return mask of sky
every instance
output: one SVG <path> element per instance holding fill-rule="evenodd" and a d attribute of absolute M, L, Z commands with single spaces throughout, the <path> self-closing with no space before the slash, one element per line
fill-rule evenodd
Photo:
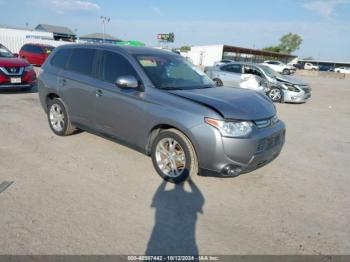
<path fill-rule="evenodd" d="M 299 34 L 303 40 L 301 47 L 294 53 L 303 58 L 312 56 L 316 59 L 322 59 L 344 61 L 350 62 L 350 0 L 210 0 L 85 0 L 0 0 L 0 25 L 20 27 L 27 27 L 32 28 L 41 23 L 66 26 L 76 31 L 78 35 L 91 33 L 102 32 L 102 24 L 100 16 L 110 17 L 110 21 L 106 26 L 106 33 L 125 40 L 138 40 L 152 46 L 157 45 L 156 34 L 161 33 L 175 32 L 175 42 L 173 46 L 192 45 L 225 44 L 258 49 L 268 46 L 277 45 L 281 36 L 290 32 Z"/>

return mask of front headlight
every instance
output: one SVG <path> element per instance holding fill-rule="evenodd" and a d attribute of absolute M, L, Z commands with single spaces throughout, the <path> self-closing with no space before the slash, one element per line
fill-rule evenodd
<path fill-rule="evenodd" d="M 284 83 L 282 86 L 285 87 L 283 88 L 293 92 L 300 92 L 300 90 L 298 88 L 291 84 Z"/>
<path fill-rule="evenodd" d="M 29 65 L 25 67 L 25 71 L 27 72 L 33 70 L 33 66 L 31 65 Z"/>
<path fill-rule="evenodd" d="M 226 121 L 209 118 L 205 118 L 205 122 L 210 125 L 216 128 L 220 131 L 221 135 L 225 137 L 245 137 L 249 136 L 252 131 L 252 129 L 253 123 L 249 121 Z"/>

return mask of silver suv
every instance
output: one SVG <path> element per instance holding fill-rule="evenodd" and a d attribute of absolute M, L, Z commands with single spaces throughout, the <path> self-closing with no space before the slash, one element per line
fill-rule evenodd
<path fill-rule="evenodd" d="M 174 53 L 150 48 L 137 47 L 121 47 L 105 45 L 68 45 L 57 48 L 43 65 L 39 79 L 38 87 L 41 104 L 47 114 L 50 127 L 55 134 L 62 136 L 73 134 L 77 128 L 120 141 L 151 156 L 155 168 L 159 175 L 168 181 L 178 183 L 195 174 L 205 175 L 236 176 L 241 173 L 251 171 L 268 163 L 278 156 L 284 143 L 285 127 L 282 121 L 278 120 L 275 108 L 270 99 L 258 92 L 236 88 L 216 88 L 211 80 L 202 72 L 198 70 L 184 58 Z"/>

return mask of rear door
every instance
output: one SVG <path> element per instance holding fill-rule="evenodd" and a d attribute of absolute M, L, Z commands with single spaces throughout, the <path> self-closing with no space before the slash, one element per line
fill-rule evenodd
<path fill-rule="evenodd" d="M 96 50 L 91 48 L 85 48 L 73 48 L 67 65 L 65 70 L 61 70 L 59 74 L 58 81 L 59 94 L 68 108 L 71 121 L 90 128 L 94 128 L 94 104 L 95 94 L 94 92 L 96 83 L 95 74 L 95 68 Z"/>
<path fill-rule="evenodd" d="M 240 82 L 242 73 L 242 65 L 238 64 L 229 64 L 221 67 L 221 79 L 224 85 L 227 86 L 235 87 L 239 87 Z"/>
<path fill-rule="evenodd" d="M 43 61 L 42 62 L 42 57 L 43 53 L 41 47 L 39 46 L 34 45 L 30 48 L 32 48 L 31 59 L 33 64 L 40 65 L 41 65 Z"/>
<path fill-rule="evenodd" d="M 26 59 L 29 63 L 33 63 L 31 61 L 31 56 L 30 58 L 31 54 L 30 52 L 31 48 L 31 45 L 25 44 L 27 45 L 22 46 L 22 47 L 19 54 L 21 58 L 22 58 Z"/>

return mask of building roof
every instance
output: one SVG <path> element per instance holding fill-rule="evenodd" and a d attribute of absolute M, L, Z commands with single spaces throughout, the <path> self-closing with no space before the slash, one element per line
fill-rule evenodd
<path fill-rule="evenodd" d="M 20 30 L 31 31 L 34 30 L 30 28 L 18 27 L 11 26 L 5 25 L 0 25 L 0 28 L 11 29 Z"/>
<path fill-rule="evenodd" d="M 268 56 L 282 58 L 295 58 L 298 56 L 285 53 L 283 53 L 268 51 L 256 49 L 244 48 L 235 46 L 225 45 L 223 47 L 223 51 L 226 52 L 232 52 L 249 54 L 256 55 L 264 56 Z"/>
<path fill-rule="evenodd" d="M 304 62 L 319 63 L 336 64 L 345 64 L 350 65 L 350 61 L 341 61 L 329 60 L 313 59 L 299 59 L 298 61 Z"/>
<path fill-rule="evenodd" d="M 101 39 L 117 41 L 122 41 L 121 39 L 114 37 L 108 34 L 104 34 L 104 37 L 102 33 L 93 33 L 91 34 L 83 35 L 78 38 L 83 39 Z"/>
<path fill-rule="evenodd" d="M 35 29 L 36 30 L 38 30 L 50 32 L 58 34 L 69 35 L 75 35 L 75 34 L 72 30 L 67 27 L 52 25 L 43 24 L 39 24 Z"/>

